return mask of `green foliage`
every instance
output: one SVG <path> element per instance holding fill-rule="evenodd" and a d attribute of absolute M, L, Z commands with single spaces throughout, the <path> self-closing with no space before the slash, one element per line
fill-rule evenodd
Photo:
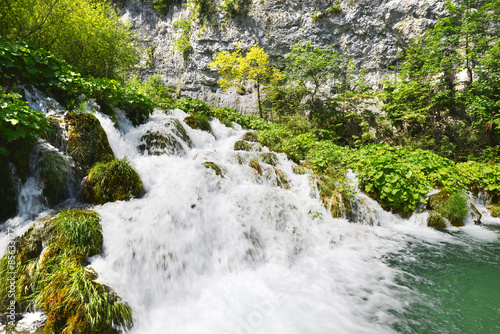
<path fill-rule="evenodd" d="M 250 8 L 251 1 L 247 0 L 222 0 L 221 7 L 222 7 L 222 11 L 225 15 L 227 17 L 230 19 L 234 19 L 237 15 L 246 15 L 248 12 Z"/>
<path fill-rule="evenodd" d="M 127 200 L 139 196 L 143 189 L 143 185 L 139 175 L 134 169 L 128 160 L 125 157 L 123 160 L 115 159 L 107 163 L 97 163 L 93 166 L 88 175 L 84 185 L 85 197 L 87 201 L 93 202 L 99 204 L 121 200 Z"/>
<path fill-rule="evenodd" d="M 151 98 L 155 106 L 162 108 L 167 109 L 171 108 L 173 103 L 175 88 L 165 85 L 162 78 L 160 74 L 152 75 L 146 81 L 142 81 L 139 77 L 133 75 L 128 84 L 130 88 L 136 89 L 140 93 L 147 97 Z"/>
<path fill-rule="evenodd" d="M 473 0 L 461 0 L 446 3 L 449 15 L 438 20 L 437 24 L 422 37 L 416 40 L 404 53 L 404 60 L 399 67 L 399 80 L 384 84 L 388 87 L 382 95 L 384 104 L 383 108 L 394 125 L 401 130 L 401 138 L 419 147 L 428 148 L 448 156 L 457 161 L 463 161 L 468 157 L 481 158 L 481 153 L 487 146 L 495 147 L 499 144 L 500 136 L 498 115 L 500 83 L 498 73 L 500 66 L 500 29 L 497 23 L 500 18 L 500 1 L 496 0 L 479 1 Z M 447 150 L 442 150 L 440 146 L 446 146 Z M 457 129 L 456 124 L 464 124 Z"/>
<path fill-rule="evenodd" d="M 500 191 L 500 164 L 483 163 L 472 161 L 457 164 L 457 170 L 460 177 L 465 186 L 475 193 L 482 189 L 483 189 L 489 192 L 496 192 Z"/>
<path fill-rule="evenodd" d="M 160 14 L 165 15 L 169 12 L 170 6 L 176 3 L 181 3 L 181 1 L 179 0 L 153 0 L 153 6 Z"/>
<path fill-rule="evenodd" d="M 449 190 L 455 190 L 460 188 L 459 182 L 454 163 L 450 160 L 439 156 L 429 151 L 400 147 L 392 147 L 388 145 L 367 145 L 356 151 L 347 159 L 348 166 L 353 166 L 354 170 L 359 172 L 360 187 L 373 197 L 379 200 L 382 207 L 394 210 L 405 215 L 414 210 L 419 203 L 425 203 L 427 194 L 431 188 L 441 188 Z"/>
<path fill-rule="evenodd" d="M 182 55 L 185 60 L 187 59 L 192 48 L 191 47 L 190 39 L 191 35 L 191 19 L 181 19 L 175 22 L 174 22 L 173 26 L 177 31 L 181 33 L 180 37 L 175 40 L 174 44 L 174 49 L 178 51 Z"/>
<path fill-rule="evenodd" d="M 467 214 L 469 210 L 468 205 L 468 197 L 464 192 L 458 191 L 450 195 L 446 202 L 444 206 L 440 207 L 438 211 L 445 217 L 451 221 L 454 226 L 458 226 L 463 225 L 463 220 Z"/>
<path fill-rule="evenodd" d="M 135 87 L 128 87 L 114 80 L 83 77 L 64 61 L 48 52 L 29 43 L 10 41 L 0 36 L 0 80 L 12 84 L 16 82 L 33 84 L 52 91 L 66 99 L 75 98 L 83 94 L 90 98 L 96 98 L 98 102 L 109 108 L 117 107 L 126 111 L 127 115 L 135 125 L 144 121 L 152 111 L 155 103 L 150 97 L 140 92 Z"/>
<path fill-rule="evenodd" d="M 30 109 L 26 102 L 22 101 L 20 94 L 4 92 L 0 86 L 0 156 L 5 156 L 10 154 L 8 147 L 12 142 L 26 139 L 33 140 L 35 136 L 39 135 L 50 130 L 50 126 L 46 120 L 45 115 Z M 2 165 L 3 159 L 0 162 Z"/>
<path fill-rule="evenodd" d="M 195 99 L 190 97 L 186 97 L 186 98 L 176 100 L 174 104 L 174 107 L 180 109 L 189 114 L 202 114 L 207 116 L 211 115 L 211 109 L 209 105 L 202 101 L 198 99 Z"/>
<path fill-rule="evenodd" d="M 207 115 L 203 114 L 192 114 L 184 119 L 184 122 L 189 126 L 194 129 L 198 129 L 209 132 L 213 132 L 212 131 L 209 119 Z"/>
<path fill-rule="evenodd" d="M 263 113 L 261 103 L 261 85 L 265 88 L 267 84 L 277 81 L 281 79 L 281 75 L 278 70 L 270 65 L 269 60 L 269 55 L 256 45 L 249 49 L 245 56 L 243 56 L 243 51 L 237 46 L 236 50 L 231 53 L 225 51 L 215 53 L 213 60 L 209 65 L 213 70 L 217 70 L 222 77 L 218 80 L 218 84 L 224 89 L 228 89 L 232 87 L 242 87 L 246 84 L 256 84 L 259 109 L 259 114 L 262 119 Z"/>
<path fill-rule="evenodd" d="M 36 0 L 9 0 L 6 5 L 4 0 L 0 6 L 0 14 L 2 18 L 0 26 L 0 34 L 10 39 L 30 41 L 38 48 L 44 48 L 64 59 L 84 74 L 100 77 L 107 77 L 116 78 L 124 71 L 129 70 L 138 60 L 136 49 L 133 42 L 133 36 L 127 25 L 121 22 L 117 13 L 108 0 L 91 1 L 87 0 L 60 0 L 56 1 Z"/>
<path fill-rule="evenodd" d="M 342 11 L 341 5 L 339 1 L 337 1 L 335 5 L 329 7 L 325 10 L 321 12 L 317 11 L 313 12 L 311 16 L 312 20 L 312 22 L 317 22 L 322 19 L 332 15 L 341 13 Z"/>

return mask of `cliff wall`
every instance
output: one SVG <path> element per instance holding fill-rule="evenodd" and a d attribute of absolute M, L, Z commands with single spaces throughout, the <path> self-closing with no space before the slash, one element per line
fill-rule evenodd
<path fill-rule="evenodd" d="M 321 46 L 333 45 L 346 56 L 353 59 L 360 69 L 367 71 L 367 81 L 376 88 L 383 78 L 394 73 L 391 67 L 397 64 L 399 59 L 398 53 L 415 37 L 420 35 L 435 23 L 437 18 L 445 14 L 444 0 L 344 0 L 337 2 L 321 0 L 249 0 L 249 13 L 229 19 L 219 10 L 212 16 L 213 22 L 202 24 L 193 19 L 190 41 L 192 47 L 187 58 L 175 51 L 174 43 L 182 33 L 173 27 L 175 21 L 190 18 L 190 8 L 185 5 L 172 5 L 166 15 L 159 15 L 149 0 L 122 0 L 121 9 L 122 19 L 130 21 L 145 49 L 140 71 L 142 78 L 159 72 L 165 82 L 180 87 L 180 95 L 201 98 L 214 106 L 229 106 L 244 114 L 255 111 L 256 99 L 251 91 L 241 96 L 232 91 L 224 92 L 217 86 L 217 73 L 210 70 L 209 65 L 214 53 L 222 49 L 233 49 L 238 43 L 243 49 L 257 44 L 270 54 L 274 63 L 290 50 L 290 45 L 305 39 Z M 340 10 L 328 13 L 328 8 L 340 4 Z"/>

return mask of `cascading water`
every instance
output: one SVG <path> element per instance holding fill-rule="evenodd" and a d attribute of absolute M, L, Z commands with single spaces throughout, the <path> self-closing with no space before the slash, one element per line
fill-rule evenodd
<path fill-rule="evenodd" d="M 187 115 L 178 109 L 168 114 L 156 111 L 147 123 L 135 128 L 118 117 L 119 127 L 107 116 L 96 112 L 117 158 L 128 157 L 142 177 L 146 194 L 130 201 L 109 203 L 91 208 L 101 214 L 104 239 L 104 253 L 91 259 L 91 266 L 100 274 L 98 279 L 111 287 L 132 307 L 134 316 L 133 334 L 160 333 L 288 333 L 479 333 L 494 332 L 500 322 L 500 290 L 496 281 L 500 271 L 499 219 L 491 218 L 480 203 L 475 203 L 482 213 L 485 226 L 475 226 L 471 219 L 464 228 L 451 228 L 445 233 L 426 227 L 427 212 L 415 214 L 407 220 L 382 210 L 375 201 L 358 192 L 352 222 L 333 218 L 324 208 L 308 175 L 293 174 L 293 164 L 283 155 L 277 154 L 277 162 L 265 163 L 257 147 L 252 152 L 234 151 L 234 143 L 242 138 L 245 131 L 237 125 L 229 129 L 214 119 L 211 123 L 213 134 L 190 128 L 181 121 Z M 260 163 L 261 172 L 249 166 L 251 161 Z M 178 124 L 187 132 L 185 138 Z M 5 237 L 0 243 L 3 253 Z M 469 306 L 467 298 L 477 306 Z"/>

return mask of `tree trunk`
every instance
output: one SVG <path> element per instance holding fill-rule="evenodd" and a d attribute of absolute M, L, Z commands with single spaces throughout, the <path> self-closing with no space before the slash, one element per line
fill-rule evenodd
<path fill-rule="evenodd" d="M 260 84 L 258 80 L 257 82 L 257 90 L 258 100 L 258 104 L 259 114 L 262 119 L 263 117 L 264 119 L 261 105 L 260 92 Z"/>

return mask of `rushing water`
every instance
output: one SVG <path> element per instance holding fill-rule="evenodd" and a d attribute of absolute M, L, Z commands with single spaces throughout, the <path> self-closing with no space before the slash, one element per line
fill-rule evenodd
<path fill-rule="evenodd" d="M 192 148 L 177 136 L 183 151 L 172 155 L 151 155 L 140 153 L 141 138 L 149 131 L 163 132 L 173 118 L 182 120 L 186 115 L 179 109 L 168 115 L 159 112 L 152 115 L 149 122 L 137 128 L 122 122 L 117 130 L 108 116 L 97 114 L 117 157 L 128 157 L 142 177 L 146 193 L 140 198 L 92 207 L 101 215 L 104 235 L 104 253 L 91 259 L 91 265 L 99 274 L 99 279 L 113 288 L 133 308 L 135 324 L 131 334 L 162 333 L 267 333 L 271 334 L 358 333 L 500 333 L 500 246 L 499 235 L 500 220 L 489 218 L 481 205 L 487 225 L 479 227 L 470 222 L 463 228 L 440 232 L 426 226 L 427 213 L 414 214 L 410 219 L 402 219 L 382 210 L 377 203 L 361 194 L 357 195 L 356 223 L 332 218 L 322 205 L 308 175 L 297 175 L 292 172 L 293 163 L 280 154 L 276 167 L 261 162 L 263 176 L 247 165 L 258 157 L 260 152 L 233 151 L 234 144 L 245 132 L 241 127 L 227 128 L 216 120 L 211 121 L 214 135 L 183 125 L 192 141 Z M 202 164 L 213 161 L 223 170 L 223 178 Z M 282 170 L 288 181 L 289 189 L 279 187 L 278 170 Z M 14 226 L 17 218 L 6 223 Z"/>

